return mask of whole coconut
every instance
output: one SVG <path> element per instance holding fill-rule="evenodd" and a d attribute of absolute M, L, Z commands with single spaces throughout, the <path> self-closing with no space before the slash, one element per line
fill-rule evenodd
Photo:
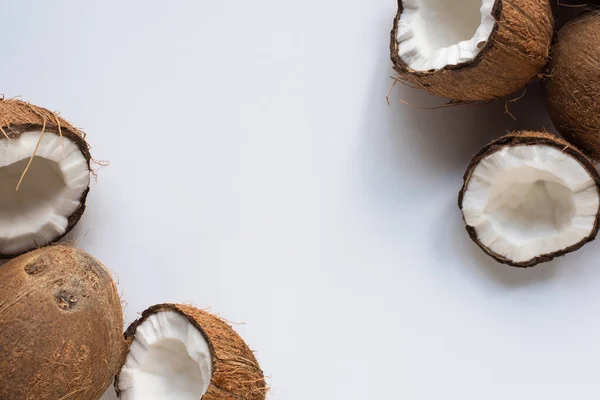
<path fill-rule="evenodd" d="M 553 48 L 548 80 L 546 85 L 547 91 L 547 107 L 554 125 L 564 138 L 580 148 L 595 160 L 600 160 L 600 105 L 598 101 L 600 93 L 600 13 L 588 13 L 568 23 L 559 31 L 556 43 Z"/>
<path fill-rule="evenodd" d="M 61 244 L 33 251 L 12 260 L 0 268 L 0 400 L 98 400 L 110 385 L 121 364 L 126 346 L 122 335 L 123 318 L 120 300 L 114 283 L 109 273 L 100 262 L 82 251 Z"/>

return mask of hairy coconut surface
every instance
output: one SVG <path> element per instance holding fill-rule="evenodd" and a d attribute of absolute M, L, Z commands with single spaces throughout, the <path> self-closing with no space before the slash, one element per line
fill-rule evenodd
<path fill-rule="evenodd" d="M 464 177 L 464 183 L 459 195 L 459 202 L 469 235 L 485 252 L 499 262 L 518 267 L 530 267 L 575 250 L 594 239 L 599 229 L 600 209 L 600 176 L 591 161 L 580 151 L 565 141 L 547 133 L 522 131 L 510 134 L 494 141 L 475 155 Z"/>
<path fill-rule="evenodd" d="M 468 101 L 490 100 L 504 96 L 519 90 L 532 80 L 546 63 L 553 34 L 553 18 L 549 0 L 465 0 L 450 2 L 443 0 L 399 0 L 399 5 L 391 33 L 391 58 L 399 79 L 430 92 L 453 100 Z"/>
<path fill-rule="evenodd" d="M 598 101 L 600 94 L 600 13 L 595 12 L 586 14 L 568 23 L 559 31 L 556 42 L 553 48 L 549 74 L 546 85 L 547 99 L 547 107 L 554 125 L 564 138 L 580 148 L 595 160 L 600 160 L 600 105 Z"/>
<path fill-rule="evenodd" d="M 183 400 L 227 400 L 231 399 L 264 400 L 267 390 L 263 374 L 253 353 L 238 334 L 223 320 L 207 312 L 188 305 L 162 304 L 150 308 L 126 330 L 125 337 L 130 347 L 128 355 L 114 384 L 121 400 L 157 400 L 168 398 Z"/>
<path fill-rule="evenodd" d="M 19 100 L 0 100 L 0 258 L 8 258 L 56 241 L 69 232 L 79 220 L 85 209 L 85 202 L 89 188 L 90 174 L 90 155 L 88 146 L 81 132 L 55 113 Z"/>
<path fill-rule="evenodd" d="M 126 345 L 122 336 L 123 318 L 120 301 L 116 287 L 109 273 L 100 262 L 84 252 L 65 245 L 55 245 L 30 252 L 12 260 L 0 267 L 0 400 L 57 400 L 61 399 L 98 400 L 110 385 L 123 360 Z"/>

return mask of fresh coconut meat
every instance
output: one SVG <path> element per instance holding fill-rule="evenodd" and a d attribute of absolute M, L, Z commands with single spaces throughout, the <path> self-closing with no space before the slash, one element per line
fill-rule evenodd
<path fill-rule="evenodd" d="M 17 100 L 1 100 L 0 105 L 0 209 L 0 257 L 11 257 L 56 241 L 73 228 L 83 213 L 90 180 L 90 156 L 87 145 L 80 131 L 50 111 Z"/>
<path fill-rule="evenodd" d="M 212 358 L 208 343 L 199 330 L 184 316 L 173 311 L 163 311 L 150 316 L 137 327 L 135 338 L 132 342 L 126 362 L 120 373 L 121 399 L 128 400 L 158 400 L 168 398 L 174 398 L 182 400 L 198 400 L 206 393 L 212 377 Z"/>
<path fill-rule="evenodd" d="M 468 0 L 462 1 L 460 7 L 454 2 L 442 0 L 404 0 L 403 5 L 403 10 L 398 23 L 397 33 L 398 49 L 400 57 L 412 70 L 419 71 L 438 70 L 450 65 L 455 65 L 474 60 L 489 38 L 495 24 L 495 20 L 492 14 L 494 0 Z"/>
<path fill-rule="evenodd" d="M 126 344 L 122 334 L 123 328 L 123 317 L 120 299 L 114 282 L 109 272 L 102 264 L 87 253 L 66 245 L 55 245 L 32 251 L 9 261 L 0 268 L 0 400 L 98 400 L 110 386 L 121 365 L 126 349 Z"/>
<path fill-rule="evenodd" d="M 465 181 L 459 197 L 459 202 L 469 234 L 478 245 L 498 261 L 514 266 L 528 267 L 574 250 L 593 239 L 597 235 L 600 204 L 600 176 L 591 161 L 580 152 L 564 141 L 545 133 L 518 132 L 499 139 L 486 147 L 475 156 L 465 176 Z"/>
<path fill-rule="evenodd" d="M 552 58 L 546 83 L 547 100 L 546 102 L 549 113 L 556 128 L 565 139 L 582 149 L 585 153 L 597 161 L 600 161 L 600 105 L 598 101 L 600 94 L 600 27 L 600 13 L 588 13 L 567 23 L 557 34 L 557 39 L 552 51 Z"/>
<path fill-rule="evenodd" d="M 549 0 L 399 0 L 399 7 L 391 34 L 391 58 L 399 79 L 438 95 L 455 100 L 466 101 L 488 100 L 504 96 L 520 89 L 530 82 L 547 62 L 553 31 L 553 19 Z"/>
<path fill-rule="evenodd" d="M 125 334 L 129 347 L 129 352 L 114 385 L 121 400 L 161 400 L 166 399 L 189 400 L 225 400 L 235 398 L 251 400 L 265 400 L 266 387 L 263 374 L 252 352 L 227 323 L 215 316 L 188 305 L 163 304 L 154 306 L 144 312 L 141 318 L 132 324 Z"/>

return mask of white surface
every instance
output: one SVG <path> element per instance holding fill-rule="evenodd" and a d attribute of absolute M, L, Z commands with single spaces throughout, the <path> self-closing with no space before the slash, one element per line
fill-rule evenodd
<path fill-rule="evenodd" d="M 40 140 L 41 131 L 26 132 L 15 140 L 2 139 L 0 135 L 0 251 L 4 254 L 14 254 L 49 243 L 65 233 L 68 223 L 68 218 L 80 205 L 80 198 L 89 185 L 90 179 L 87 161 L 77 146 L 71 141 L 51 132 L 45 132 Z M 35 156 L 26 174 L 22 175 L 35 151 Z M 20 182 L 18 192 L 16 189 Z"/>
<path fill-rule="evenodd" d="M 172 311 L 164 311 L 152 315 L 137 327 L 125 364 L 119 376 L 119 389 L 122 400 L 162 400 L 166 398 L 171 398 L 181 400 L 198 400 L 207 392 L 212 376 L 212 356 L 207 342 L 201 332 L 195 327 L 182 315 Z"/>
<path fill-rule="evenodd" d="M 542 145 L 507 146 L 483 158 L 475 168 L 465 191 L 462 208 L 466 223 L 474 228 L 481 243 L 495 253 L 515 262 L 526 262 L 542 255 L 553 253 L 571 246 L 588 237 L 593 230 L 598 212 L 599 200 L 595 181 L 579 161 L 556 148 Z"/>
<path fill-rule="evenodd" d="M 1 36 L 0 82 L 6 97 L 16 95 L 56 110 L 87 131 L 96 158 L 112 161 L 91 189 L 87 211 L 74 235 L 80 246 L 105 262 L 119 276 L 128 322 L 149 305 L 166 301 L 192 301 L 242 325 L 235 326 L 256 352 L 272 386 L 271 399 L 454 399 L 459 400 L 592 399 L 600 396 L 600 319 L 599 241 L 569 256 L 530 270 L 511 270 L 486 257 L 466 236 L 456 202 L 462 176 L 473 153 L 508 129 L 549 127 L 538 87 L 530 88 L 523 99 L 508 106 L 519 122 L 504 113 L 504 102 L 429 111 L 414 109 L 399 103 L 400 98 L 420 106 L 440 104 L 439 100 L 398 85 L 388 107 L 384 97 L 390 85 L 389 34 L 396 6 L 392 0 L 355 1 L 311 0 L 300 2 L 273 0 L 222 2 L 179 1 L 172 7 L 153 1 L 41 2 L 2 2 L 6 34 Z"/>
<path fill-rule="evenodd" d="M 474 59 L 487 41 L 493 29 L 495 22 L 492 12 L 495 0 L 464 0 L 459 3 L 445 0 L 403 0 L 403 11 L 398 24 L 397 40 L 399 44 L 398 51 L 403 60 L 414 70 L 423 71 L 434 69 L 441 69 L 448 65 L 454 65 Z"/>

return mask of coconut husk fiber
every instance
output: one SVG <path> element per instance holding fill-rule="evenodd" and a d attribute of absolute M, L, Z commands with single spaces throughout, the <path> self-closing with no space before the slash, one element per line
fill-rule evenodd
<path fill-rule="evenodd" d="M 4 138 L 15 139 L 25 132 L 41 130 L 45 126 L 44 131 L 58 134 L 72 141 L 78 145 L 84 154 L 89 154 L 89 148 L 85 140 L 85 134 L 56 113 L 41 107 L 33 105 L 27 102 L 15 99 L 0 99 L 0 126 L 2 129 L 0 139 Z"/>
<path fill-rule="evenodd" d="M 493 141 L 478 152 L 473 158 L 468 167 L 463 179 L 463 185 L 459 193 L 458 200 L 459 207 L 462 212 L 463 199 L 472 175 L 475 169 L 484 158 L 508 146 L 529 145 L 543 145 L 553 147 L 574 158 L 583 166 L 595 182 L 600 197 L 600 175 L 591 160 L 581 151 L 566 141 L 556 136 L 546 132 L 518 131 L 504 136 Z M 534 266 L 540 263 L 547 262 L 555 258 L 578 249 L 587 243 L 594 240 L 600 227 L 600 209 L 596 217 L 594 227 L 590 235 L 579 242 L 564 249 L 551 253 L 545 254 L 525 262 L 515 262 L 492 251 L 483 244 L 479 239 L 476 231 L 473 227 L 466 225 L 466 230 L 472 240 L 487 254 L 498 262 L 509 266 L 525 268 Z"/>
<path fill-rule="evenodd" d="M 36 106 L 20 100 L 12 99 L 0 99 L 0 140 L 6 140 L 13 141 L 19 139 L 22 134 L 33 131 L 45 132 L 51 132 L 61 136 L 63 140 L 68 140 L 74 143 L 82 153 L 87 162 L 87 167 L 91 172 L 91 157 L 89 147 L 85 139 L 85 134 L 57 114 L 44 108 Z M 58 237 L 54 238 L 53 242 L 58 241 L 72 230 L 80 219 L 85 210 L 87 197 L 89 188 L 81 195 L 79 207 L 68 217 L 68 223 L 64 234 Z M 0 254 L 0 258 L 10 258 L 22 254 L 22 252 L 17 254 Z M 22 179 L 26 177 L 27 169 L 24 169 Z"/>
<path fill-rule="evenodd" d="M 600 161 L 600 106 L 598 102 L 600 98 L 600 12 L 591 12 L 571 21 L 559 31 L 556 42 L 552 50 L 552 58 L 549 71 L 549 76 L 546 82 L 547 107 L 552 120 L 556 128 L 565 139 L 582 149 L 585 153 L 596 161 Z"/>
<path fill-rule="evenodd" d="M 110 274 L 100 262 L 88 254 L 69 246 L 55 245 L 36 250 L 11 260 L 0 268 L 0 400 L 98 400 L 110 386 L 125 354 L 126 346 L 122 335 L 123 317 L 120 299 Z"/>
<path fill-rule="evenodd" d="M 201 400 L 265 400 L 267 389 L 263 373 L 253 353 L 242 339 L 227 322 L 212 314 L 189 305 L 177 304 L 159 304 L 151 307 L 142 313 L 141 318 L 132 323 L 125 333 L 126 342 L 130 346 L 134 339 L 137 327 L 153 314 L 165 311 L 172 311 L 185 316 L 192 325 L 201 332 L 208 343 L 212 356 L 213 372 L 211 381 L 207 391 Z M 120 397 L 117 375 L 115 387 Z"/>
<path fill-rule="evenodd" d="M 474 60 L 455 65 L 450 65 L 438 70 L 418 71 L 411 69 L 399 56 L 397 37 L 398 22 L 403 10 L 403 0 L 399 0 L 398 12 L 393 22 L 390 50 L 394 69 L 398 74 L 398 79 L 437 95 L 459 101 L 483 101 L 499 98 L 515 92 L 527 85 L 547 63 L 553 32 L 554 21 L 549 0 L 496 0 L 492 12 L 496 22 L 490 37 Z"/>

